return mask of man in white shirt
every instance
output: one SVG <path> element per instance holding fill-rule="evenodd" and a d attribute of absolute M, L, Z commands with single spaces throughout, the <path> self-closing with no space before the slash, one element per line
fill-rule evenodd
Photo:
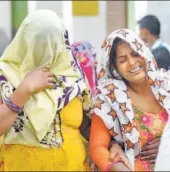
<path fill-rule="evenodd" d="M 154 56 L 156 61 L 159 68 L 163 68 L 167 70 L 169 70 L 168 69 L 170 65 L 170 49 L 169 45 L 162 41 L 161 37 L 160 39 L 160 34 L 161 28 L 159 19 L 156 16 L 152 15 L 146 15 L 138 21 L 139 30 L 139 34 L 142 40 L 146 43 L 147 43 L 151 50 Z"/>

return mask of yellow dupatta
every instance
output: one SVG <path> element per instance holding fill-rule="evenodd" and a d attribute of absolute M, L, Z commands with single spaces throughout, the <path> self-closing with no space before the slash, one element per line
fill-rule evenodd
<path fill-rule="evenodd" d="M 23 120 L 24 124 L 21 131 L 18 132 L 14 126 L 10 130 L 6 135 L 4 142 L 11 144 L 24 144 L 50 147 L 62 143 L 61 133 L 58 135 L 58 139 L 56 136 L 53 122 L 55 118 L 59 121 L 59 111 L 75 97 L 81 94 L 84 98 L 84 107 L 89 108 L 90 103 L 88 95 L 88 92 L 82 73 L 78 64 L 71 52 L 68 37 L 68 33 L 61 19 L 53 12 L 49 10 L 39 10 L 28 15 L 22 23 L 15 37 L 2 56 L 0 60 L 0 68 L 1 72 L 0 83 L 0 90 L 3 98 L 5 96 L 9 96 L 13 93 L 13 88 L 17 88 L 18 86 L 23 80 L 26 74 L 36 68 L 43 67 L 49 67 L 54 75 L 56 76 L 58 82 L 54 90 L 47 89 L 30 97 L 24 107 L 24 114 L 20 115 L 18 120 Z M 59 134 L 60 128 L 57 128 Z"/>

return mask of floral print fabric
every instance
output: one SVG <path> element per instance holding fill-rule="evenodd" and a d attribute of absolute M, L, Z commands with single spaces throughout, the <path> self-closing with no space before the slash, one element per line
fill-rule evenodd
<path fill-rule="evenodd" d="M 134 124 L 137 128 L 140 134 L 140 143 L 141 147 L 142 147 L 154 138 L 161 137 L 164 127 L 168 120 L 168 115 L 165 109 L 163 109 L 158 113 L 156 114 L 145 112 L 138 107 L 133 103 L 132 105 L 135 113 L 135 117 Z M 153 171 L 154 169 L 154 165 L 151 164 L 147 161 L 141 159 L 141 155 L 136 158 L 135 165 L 135 171 Z"/>
<path fill-rule="evenodd" d="M 96 73 L 95 60 L 96 56 L 96 52 L 93 46 L 89 43 L 85 41 L 76 42 L 71 45 L 72 51 L 73 51 L 73 55 L 77 58 L 79 62 L 81 67 L 87 78 L 90 88 L 92 94 L 95 94 L 96 84 L 96 78 L 97 80 Z"/>

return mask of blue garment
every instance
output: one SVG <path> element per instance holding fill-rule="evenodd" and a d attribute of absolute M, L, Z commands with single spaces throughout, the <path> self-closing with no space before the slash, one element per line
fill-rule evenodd
<path fill-rule="evenodd" d="M 163 68 L 167 70 L 170 69 L 170 47 L 160 39 L 158 39 L 154 44 L 151 49 L 152 52 L 154 56 L 158 66 L 158 68 Z"/>

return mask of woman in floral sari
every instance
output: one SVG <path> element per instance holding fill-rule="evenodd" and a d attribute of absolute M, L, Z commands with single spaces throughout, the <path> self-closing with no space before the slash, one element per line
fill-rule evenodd
<path fill-rule="evenodd" d="M 95 94 L 96 86 L 96 79 L 97 81 L 96 72 L 96 56 L 96 52 L 93 46 L 89 43 L 85 41 L 78 41 L 80 42 L 75 42 L 71 45 L 72 49 L 74 55 L 78 60 L 82 69 L 86 76 L 89 84 L 90 90 L 93 96 Z"/>
<path fill-rule="evenodd" d="M 162 135 L 163 129 L 168 120 L 168 116 L 170 113 L 170 80 L 169 73 L 163 71 L 159 71 L 156 65 L 154 58 L 149 49 L 137 35 L 128 29 L 120 29 L 111 33 L 104 42 L 102 46 L 103 50 L 104 59 L 98 67 L 98 78 L 97 95 L 94 107 L 94 113 L 92 119 L 92 123 L 90 137 L 90 151 L 91 157 L 94 162 L 101 170 L 114 171 L 153 171 L 155 162 L 151 160 L 158 153 L 154 149 L 150 151 L 150 155 L 144 158 L 143 156 L 145 153 L 147 144 L 151 145 L 156 143 Z M 126 159 L 123 159 L 118 155 L 111 159 L 110 154 L 108 150 L 108 146 L 111 138 L 113 138 L 123 146 L 123 152 Z"/>
<path fill-rule="evenodd" d="M 90 107 L 90 99 L 85 81 L 84 76 L 77 61 L 72 54 L 67 31 L 61 19 L 53 12 L 49 10 L 39 10 L 28 15 L 21 25 L 15 37 L 2 56 L 0 63 L 0 91 L 1 95 L 0 108 L 0 135 L 4 135 L 4 139 L 2 145 L 0 155 L 0 171 L 84 171 L 89 168 L 86 162 L 86 152 L 80 132 L 88 126 L 81 126 L 83 120 L 88 118 L 83 115 L 85 110 L 87 115 Z"/>

